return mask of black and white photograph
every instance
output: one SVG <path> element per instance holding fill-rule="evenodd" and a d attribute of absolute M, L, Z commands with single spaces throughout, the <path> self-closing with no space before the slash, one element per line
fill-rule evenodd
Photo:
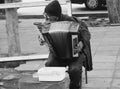
<path fill-rule="evenodd" d="M 0 89 L 120 89 L 120 0 L 0 0 Z"/>

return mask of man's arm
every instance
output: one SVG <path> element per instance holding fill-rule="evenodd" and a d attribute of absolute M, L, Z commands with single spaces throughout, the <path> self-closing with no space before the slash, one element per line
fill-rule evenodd
<path fill-rule="evenodd" d="M 82 39 L 80 40 L 85 41 L 90 41 L 91 37 L 91 35 L 86 24 L 84 22 L 80 21 L 80 24 L 79 31 Z"/>

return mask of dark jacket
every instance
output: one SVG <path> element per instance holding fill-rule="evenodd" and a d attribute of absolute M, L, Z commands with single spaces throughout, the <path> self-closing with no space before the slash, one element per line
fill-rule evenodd
<path fill-rule="evenodd" d="M 75 17 L 70 17 L 66 15 L 62 15 L 60 19 L 58 20 L 61 21 L 72 21 L 76 22 L 80 24 L 79 29 L 80 36 L 82 41 L 84 45 L 83 49 L 82 50 L 82 51 L 85 56 L 85 61 L 83 62 L 83 66 L 88 70 L 86 71 L 91 71 L 93 69 L 92 62 L 91 48 L 90 44 L 90 40 L 91 36 L 89 31 L 85 23 L 80 20 L 79 20 Z M 50 47 L 50 43 L 49 45 L 50 51 L 50 55 L 56 56 L 53 49 Z"/>
<path fill-rule="evenodd" d="M 75 17 L 70 17 L 66 15 L 62 15 L 60 19 L 60 21 L 74 21 L 79 23 L 80 24 L 79 31 L 81 35 L 82 41 L 84 45 L 83 52 L 86 58 L 86 59 L 83 64 L 84 67 L 86 67 L 87 71 L 91 71 L 93 69 L 92 58 L 91 49 L 90 40 L 91 36 L 89 31 L 88 28 L 84 22 L 80 20 Z"/>

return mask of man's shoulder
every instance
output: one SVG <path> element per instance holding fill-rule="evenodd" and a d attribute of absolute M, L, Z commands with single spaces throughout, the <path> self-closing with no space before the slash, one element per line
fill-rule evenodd
<path fill-rule="evenodd" d="M 67 16 L 69 15 L 62 14 L 61 19 L 61 21 L 75 21 L 75 19 L 71 16 Z"/>
<path fill-rule="evenodd" d="M 82 30 L 86 30 L 84 29 L 88 30 L 88 27 L 86 23 L 82 20 L 76 17 L 73 17 L 78 24 L 79 22 L 79 28 Z"/>
<path fill-rule="evenodd" d="M 78 18 L 73 16 L 74 20 L 80 24 L 82 25 L 86 25 L 85 21 L 82 20 Z"/>

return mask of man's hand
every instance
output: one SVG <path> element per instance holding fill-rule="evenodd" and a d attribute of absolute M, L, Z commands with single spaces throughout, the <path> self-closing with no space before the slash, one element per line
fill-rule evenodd
<path fill-rule="evenodd" d="M 34 25 L 36 25 L 40 32 L 42 31 L 43 24 L 40 22 L 35 22 Z"/>
<path fill-rule="evenodd" d="M 78 52 L 81 52 L 83 47 L 83 43 L 84 42 L 80 41 L 77 46 Z"/>
<path fill-rule="evenodd" d="M 45 42 L 40 36 L 39 34 L 38 39 L 40 44 L 42 47 L 45 43 Z"/>

